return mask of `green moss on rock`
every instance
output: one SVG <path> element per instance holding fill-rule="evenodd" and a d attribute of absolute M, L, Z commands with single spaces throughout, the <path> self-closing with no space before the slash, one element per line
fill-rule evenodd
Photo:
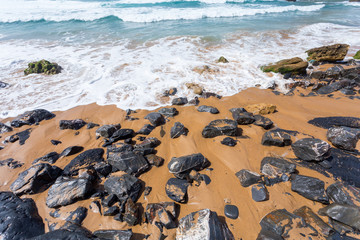
<path fill-rule="evenodd" d="M 217 62 L 226 63 L 230 62 L 224 57 L 222 55 L 218 60 Z"/>
<path fill-rule="evenodd" d="M 306 52 L 308 55 L 307 61 L 314 60 L 320 62 L 325 62 L 323 61 L 332 62 L 340 61 L 344 59 L 348 51 L 349 47 L 349 45 L 345 44 L 335 44 L 333 45 L 320 47 L 318 48 L 314 48 L 307 51 Z"/>
<path fill-rule="evenodd" d="M 28 64 L 28 68 L 24 70 L 24 74 L 26 75 L 34 73 L 43 73 L 49 75 L 60 73 L 61 67 L 56 63 L 50 63 L 49 61 L 45 60 L 39 60 L 41 61 L 33 62 L 32 62 Z"/>
<path fill-rule="evenodd" d="M 353 57 L 355 59 L 360 59 L 360 50 L 358 51 L 357 52 Z"/>
<path fill-rule="evenodd" d="M 302 60 L 301 58 L 295 57 L 296 58 L 286 59 L 282 60 L 270 65 L 264 66 L 261 67 L 261 70 L 265 72 L 271 72 L 284 74 L 288 73 L 297 74 L 302 74 L 306 72 L 306 67 L 307 69 L 308 64 L 307 62 Z"/>

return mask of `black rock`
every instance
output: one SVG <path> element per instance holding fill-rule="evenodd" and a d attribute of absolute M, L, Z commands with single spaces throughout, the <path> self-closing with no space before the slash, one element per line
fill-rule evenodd
<path fill-rule="evenodd" d="M 327 138 L 334 146 L 345 150 L 354 151 L 356 147 L 356 145 L 360 137 L 360 129 L 356 129 L 359 131 L 353 130 L 352 132 L 352 129 L 347 127 L 331 127 L 333 128 L 329 128 L 327 134 Z"/>
<path fill-rule="evenodd" d="M 77 201 L 77 200 L 81 200 L 87 198 L 90 194 L 92 188 L 92 184 L 90 180 L 83 178 L 79 178 L 59 177 L 56 181 L 51 187 L 48 192 L 48 195 L 46 201 L 46 205 L 51 208 L 54 208 L 71 204 Z"/>
<path fill-rule="evenodd" d="M 250 186 L 253 184 L 262 182 L 261 176 L 258 174 L 245 169 L 243 169 L 241 170 L 235 174 L 238 179 L 240 180 L 241 186 L 246 187 Z"/>
<path fill-rule="evenodd" d="M 110 138 L 113 134 L 116 131 L 121 128 L 121 125 L 119 124 L 115 125 L 104 125 L 96 129 L 96 136 L 100 136 L 106 138 Z"/>
<path fill-rule="evenodd" d="M 360 118 L 350 117 L 325 117 L 321 118 L 316 118 L 312 120 L 311 120 L 307 122 L 318 127 L 325 128 L 327 129 L 336 126 L 344 126 L 352 128 L 360 128 Z"/>
<path fill-rule="evenodd" d="M 207 112 L 213 114 L 218 114 L 219 112 L 220 111 L 216 108 L 211 106 L 201 105 L 203 106 L 200 106 L 196 109 L 200 112 Z"/>
<path fill-rule="evenodd" d="M 37 110 L 29 111 L 28 111 L 23 114 L 22 114 L 12 121 L 11 122 L 11 126 L 14 127 L 20 127 L 24 125 L 31 125 L 36 124 L 42 121 L 43 120 L 47 120 L 51 119 L 55 117 L 55 114 L 52 113 L 44 109 L 35 109 Z"/>
<path fill-rule="evenodd" d="M 16 240 L 29 239 L 39 235 L 44 234 L 45 230 L 44 224 L 38 212 L 35 202 L 31 199 L 27 198 L 21 199 L 14 194 L 10 192 L 0 192 L 0 233 L 1 239 L 6 240 Z"/>
<path fill-rule="evenodd" d="M 150 155 L 146 155 L 145 157 L 151 166 L 152 165 L 158 167 L 162 166 L 164 162 L 164 159 L 154 154 L 148 154 Z"/>
<path fill-rule="evenodd" d="M 177 92 L 177 88 L 171 88 L 171 89 L 164 91 L 163 95 L 167 97 L 168 96 L 172 96 L 176 94 Z"/>
<path fill-rule="evenodd" d="M 94 170 L 99 174 L 101 175 L 99 176 L 107 177 L 112 171 L 112 167 L 111 165 L 104 162 L 99 162 L 94 165 Z"/>
<path fill-rule="evenodd" d="M 167 182 L 165 188 L 166 193 L 169 198 L 177 202 L 181 203 L 185 203 L 187 200 L 187 189 L 189 185 L 189 184 L 186 180 L 175 178 L 170 178 Z"/>
<path fill-rule="evenodd" d="M 188 99 L 185 97 L 186 98 L 182 97 L 178 97 L 180 98 L 174 98 L 172 101 L 172 105 L 184 105 L 188 103 Z"/>
<path fill-rule="evenodd" d="M 107 207 L 103 208 L 103 215 L 106 216 L 114 216 L 119 213 L 119 207 L 117 206 L 113 206 L 108 208 Z"/>
<path fill-rule="evenodd" d="M 188 132 L 188 130 L 183 124 L 179 122 L 175 122 L 174 126 L 171 128 L 170 135 L 171 138 L 177 138 L 181 136 L 182 135 L 183 135 L 187 136 Z"/>
<path fill-rule="evenodd" d="M 9 126 L 5 125 L 5 124 L 0 122 L 0 134 L 3 134 L 4 133 L 13 131 L 13 128 Z"/>
<path fill-rule="evenodd" d="M 296 165 L 285 160 L 285 159 L 270 157 L 266 157 L 261 161 L 261 165 L 260 169 L 261 173 L 262 173 L 270 177 L 280 177 L 284 174 L 289 174 L 294 173 L 296 169 Z"/>
<path fill-rule="evenodd" d="M 119 200 L 123 203 L 125 204 L 126 200 L 130 198 L 135 203 L 139 196 L 139 194 L 142 188 L 142 184 L 140 180 L 133 176 L 128 174 L 124 174 L 123 176 L 117 177 L 112 176 L 107 179 L 104 184 L 104 187 L 107 193 L 116 195 Z"/>
<path fill-rule="evenodd" d="M 166 227 L 164 228 L 169 229 L 176 228 L 176 224 L 175 220 L 177 216 L 176 212 L 177 212 L 178 205 L 173 202 L 163 202 L 159 203 L 152 203 L 148 204 L 146 208 L 145 213 L 146 222 L 151 224 L 155 224 L 157 226 Z"/>
<path fill-rule="evenodd" d="M 120 129 L 116 131 L 112 134 L 112 135 L 109 140 L 111 143 L 115 142 L 119 140 L 123 140 L 131 138 L 135 136 L 135 134 L 134 130 L 130 129 Z"/>
<path fill-rule="evenodd" d="M 41 163 L 36 165 L 35 165 L 24 171 L 20 173 L 17 179 L 11 184 L 10 188 L 14 193 L 18 195 L 27 194 L 34 194 L 44 190 L 52 184 L 61 173 L 62 171 L 61 169 L 55 166 L 52 166 L 46 163 Z"/>
<path fill-rule="evenodd" d="M 71 146 L 63 150 L 61 154 L 60 155 L 61 157 L 70 156 L 78 153 L 82 151 L 83 151 L 84 148 L 81 146 Z"/>
<path fill-rule="evenodd" d="M 199 211 L 191 213 L 179 220 L 179 225 L 176 236 L 179 239 L 203 239 L 206 235 L 205 239 L 227 240 L 231 240 L 235 239 L 233 235 L 226 224 L 220 221 L 216 212 L 213 212 L 208 209 L 204 209 Z"/>
<path fill-rule="evenodd" d="M 322 140 L 318 139 L 310 138 L 305 138 L 297 141 L 291 145 L 295 155 L 297 157 L 302 160 L 309 161 L 322 161 L 328 157 L 329 155 L 330 145 L 326 142 Z"/>
<path fill-rule="evenodd" d="M 325 215 L 331 218 L 332 219 L 345 224 L 354 228 L 359 231 L 360 229 L 360 207 L 356 206 L 346 205 L 335 203 L 334 203 L 319 210 L 319 214 L 321 215 Z"/>
<path fill-rule="evenodd" d="M 130 240 L 133 234 L 131 229 L 127 230 L 100 230 L 93 232 L 93 235 L 102 240 Z"/>
<path fill-rule="evenodd" d="M 109 151 L 107 160 L 109 164 L 113 167 L 113 172 L 116 171 L 123 171 L 129 174 L 131 174 L 137 176 L 149 169 L 149 164 L 143 156 L 144 155 L 133 153 L 135 152 L 110 152 Z"/>
<path fill-rule="evenodd" d="M 96 163 L 104 161 L 103 157 L 104 151 L 102 148 L 97 148 L 95 149 L 91 149 L 84 152 L 80 154 L 76 157 L 68 164 L 65 166 L 64 170 L 64 174 L 67 175 L 73 175 L 71 176 L 77 175 L 80 169 L 86 169 L 94 166 Z"/>
<path fill-rule="evenodd" d="M 261 115 L 254 115 L 255 120 L 254 125 L 260 126 L 261 127 L 267 130 L 273 127 L 273 123 L 270 119 L 265 117 Z"/>
<path fill-rule="evenodd" d="M 5 165 L 12 169 L 14 169 L 22 167 L 24 164 L 18 161 L 16 161 L 12 158 L 10 158 L 0 161 L 0 168 L 1 166 L 5 166 Z"/>
<path fill-rule="evenodd" d="M 33 238 L 30 239 L 33 240 L 50 240 L 48 239 L 57 240 L 89 240 L 93 239 L 92 234 L 90 231 L 76 224 L 70 223 L 71 222 L 66 222 L 61 228 Z"/>
<path fill-rule="evenodd" d="M 221 144 L 228 146 L 231 146 L 232 147 L 236 145 L 237 143 L 237 141 L 232 138 L 228 137 L 224 138 L 221 142 Z"/>
<path fill-rule="evenodd" d="M 32 130 L 30 127 L 29 129 L 27 129 L 23 131 L 17 133 L 11 136 L 10 135 L 10 140 L 8 141 L 13 142 L 14 142 L 18 140 L 19 140 L 19 144 L 21 145 L 25 144 L 26 140 L 30 137 L 30 132 L 31 134 Z"/>
<path fill-rule="evenodd" d="M 118 200 L 117 196 L 114 194 L 109 194 L 109 195 L 103 198 L 101 204 L 105 207 L 110 207 L 114 205 Z"/>
<path fill-rule="evenodd" d="M 83 207 L 78 207 L 76 210 L 72 211 L 69 215 L 65 220 L 68 222 L 75 224 L 81 225 L 84 219 L 86 218 L 87 214 L 87 208 Z"/>
<path fill-rule="evenodd" d="M 220 99 L 223 97 L 219 95 L 211 92 L 207 92 L 203 91 L 203 94 L 202 92 L 201 97 L 206 99 L 211 97 L 215 97 L 219 99 Z"/>
<path fill-rule="evenodd" d="M 88 123 L 86 128 L 89 129 L 91 129 L 95 127 L 99 126 L 101 125 L 94 123 L 90 122 Z"/>
<path fill-rule="evenodd" d="M 291 145 L 291 136 L 287 133 L 286 132 L 281 130 L 275 129 L 276 130 L 271 130 L 267 132 L 265 132 L 263 136 L 261 141 L 262 145 L 269 146 L 275 146 L 282 147 L 286 146 Z"/>
<path fill-rule="evenodd" d="M 9 86 L 9 84 L 4 82 L 0 81 L 0 88 L 5 88 Z"/>
<path fill-rule="evenodd" d="M 235 108 L 231 109 L 230 110 L 235 121 L 240 125 L 247 125 L 252 123 L 255 122 L 255 118 L 252 113 L 247 112 L 245 111 L 241 108 Z"/>
<path fill-rule="evenodd" d="M 59 126 L 61 130 L 67 129 L 78 130 L 82 128 L 83 126 L 87 124 L 84 120 L 80 119 L 77 119 L 73 120 L 61 120 L 60 119 Z"/>
<path fill-rule="evenodd" d="M 156 128 L 150 124 L 145 124 L 137 133 L 137 134 L 148 135 Z"/>
<path fill-rule="evenodd" d="M 257 238 L 255 239 L 258 240 L 283 240 L 285 239 L 281 236 L 272 231 L 270 231 L 262 229 L 259 234 Z M 290 1 L 297 1 L 295 0 L 287 0 Z"/>
<path fill-rule="evenodd" d="M 162 114 L 161 114 L 157 112 L 152 112 L 145 116 L 145 119 L 149 120 L 150 123 L 154 126 L 159 126 L 165 124 L 165 119 Z"/>
<path fill-rule="evenodd" d="M 325 192 L 324 186 L 324 182 L 316 178 L 305 176 L 299 175 L 295 175 L 293 180 L 291 182 L 291 190 L 296 192 L 303 196 L 304 197 L 314 201 L 317 201 L 326 204 L 330 203 L 329 202 L 329 200 Z"/>
<path fill-rule="evenodd" d="M 168 168 L 170 173 L 172 173 L 178 178 L 182 179 L 186 178 L 191 171 L 192 170 L 200 171 L 209 166 L 210 162 L 200 153 L 196 154 L 195 154 L 179 157 L 178 158 L 174 157 L 171 160 L 168 164 Z"/>
<path fill-rule="evenodd" d="M 53 164 L 59 159 L 60 155 L 56 152 L 51 152 L 39 158 L 35 159 L 32 163 L 33 164 L 35 164 L 39 162 L 46 162 L 52 164 Z"/>
<path fill-rule="evenodd" d="M 203 130 L 201 135 L 205 138 L 212 138 L 218 136 L 224 135 L 231 136 L 240 136 L 241 134 L 241 129 L 238 129 L 237 126 L 238 125 L 236 121 L 231 120 L 227 119 L 218 119 L 220 120 L 215 120 L 210 122 Z"/>
<path fill-rule="evenodd" d="M 348 205 L 352 205 L 357 206 L 355 205 L 360 205 L 360 190 L 357 188 L 353 186 L 348 185 L 342 182 L 335 182 L 335 183 L 331 185 L 326 189 L 326 193 L 330 200 L 334 202 L 335 203 Z"/>
<path fill-rule="evenodd" d="M 101 210 L 101 206 L 99 201 L 97 200 L 93 201 L 92 201 L 89 206 L 89 209 L 94 213 L 100 213 L 98 214 L 102 215 Z"/>
<path fill-rule="evenodd" d="M 51 140 L 51 142 L 53 145 L 57 145 L 63 143 L 61 141 L 55 140 Z"/>
<path fill-rule="evenodd" d="M 341 93 L 345 95 L 349 95 L 347 96 L 351 95 L 355 95 L 356 93 L 354 90 L 346 88 L 344 88 L 340 90 Z"/>
<path fill-rule="evenodd" d="M 167 117 L 173 117 L 179 114 L 179 113 L 176 108 L 163 108 L 158 111 L 158 112 L 163 115 Z"/>
<path fill-rule="evenodd" d="M 237 207 L 238 206 L 232 205 L 227 205 L 229 204 L 225 205 L 224 209 L 224 213 L 226 217 L 233 219 L 237 219 L 239 215 L 239 211 Z"/>
<path fill-rule="evenodd" d="M 141 143 L 136 145 L 135 147 L 138 148 L 155 148 L 161 144 L 161 141 L 154 137 L 149 137 L 151 138 L 147 138 Z"/>
<path fill-rule="evenodd" d="M 265 186 L 265 185 L 260 183 L 260 184 L 253 185 L 251 190 L 252 192 L 252 199 L 257 202 L 265 201 L 269 199 L 269 194 Z"/>
<path fill-rule="evenodd" d="M 129 198 L 126 203 L 125 206 L 125 211 L 123 216 L 123 220 L 130 226 L 133 226 L 137 224 L 139 219 L 139 207 L 133 203 L 133 201 Z"/>

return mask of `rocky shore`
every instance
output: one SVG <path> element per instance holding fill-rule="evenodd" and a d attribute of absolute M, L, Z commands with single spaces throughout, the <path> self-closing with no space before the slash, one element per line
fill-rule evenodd
<path fill-rule="evenodd" d="M 288 85 L 288 93 L 280 93 L 276 88 L 264 90 L 252 88 L 230 97 L 221 97 L 207 92 L 197 86 L 189 85 L 200 96 L 196 99 L 174 98 L 172 106 L 151 111 L 141 110 L 122 110 L 112 106 L 99 106 L 95 104 L 77 107 L 64 112 L 52 112 L 42 109 L 27 112 L 15 118 L 1 120 L 0 125 L 0 239 L 9 239 L 224 239 L 262 240 L 269 239 L 360 239 L 360 143 L 360 113 L 359 109 L 360 63 L 355 60 L 343 61 L 349 46 L 335 45 L 309 51 L 309 60 L 298 59 L 284 60 L 262 68 L 267 72 L 280 72 L 295 82 Z M 168 90 L 167 95 L 177 94 L 175 90 Z M 227 63 L 224 57 L 218 60 Z M 332 54 L 332 58 L 324 58 Z"/>

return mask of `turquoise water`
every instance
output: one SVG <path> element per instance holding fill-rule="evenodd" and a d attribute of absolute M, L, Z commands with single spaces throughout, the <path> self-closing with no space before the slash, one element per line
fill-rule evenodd
<path fill-rule="evenodd" d="M 2 0 L 0 10 L 0 80 L 9 83 L 10 87 L 0 90 L 0 98 L 3 102 L 0 116 L 11 116 L 28 109 L 43 107 L 52 110 L 64 110 L 77 105 L 95 102 L 99 104 L 115 104 L 122 108 L 155 108 L 170 103 L 160 98 L 162 92 L 171 87 L 177 87 L 181 95 L 193 97 L 192 93 L 183 87 L 186 82 L 193 82 L 202 85 L 205 89 L 224 95 L 231 95 L 249 87 L 260 85 L 265 88 L 276 82 L 281 86 L 285 83 L 280 76 L 269 77 L 258 70 L 259 66 L 283 58 L 296 56 L 305 57 L 304 51 L 310 48 L 339 42 L 351 44 L 349 55 L 353 54 L 360 46 L 360 3 L 353 3 L 346 1 L 237 1 L 213 0 L 193 1 L 149 0 L 110 0 L 106 1 L 90 0 L 77 1 L 57 0 Z M 22 73 L 28 62 L 44 58 L 58 62 L 64 69 L 62 73 L 56 76 L 29 75 L 24 77 Z M 207 65 L 215 69 L 216 74 L 199 74 L 195 69 Z M 228 65 L 217 64 L 215 60 L 223 55 L 231 61 Z"/>

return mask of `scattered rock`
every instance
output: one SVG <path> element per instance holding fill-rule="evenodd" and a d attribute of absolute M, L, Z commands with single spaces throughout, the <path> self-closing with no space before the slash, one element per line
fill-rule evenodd
<path fill-rule="evenodd" d="M 183 124 L 179 122 L 175 122 L 174 126 L 171 128 L 170 135 L 171 138 L 177 138 L 181 136 L 182 135 L 183 135 L 187 136 L 188 130 Z"/>
<path fill-rule="evenodd" d="M 269 199 L 269 194 L 264 184 L 260 183 L 260 184 L 253 185 L 251 190 L 252 194 L 252 199 L 257 202 L 260 202 L 265 201 Z"/>
<path fill-rule="evenodd" d="M 191 171 L 192 170 L 200 171 L 209 166 L 210 162 L 200 153 L 196 154 L 188 155 L 185 156 L 179 157 L 178 158 L 174 157 L 171 160 L 168 165 L 169 172 L 174 174 L 175 176 L 176 177 L 182 179 L 186 178 Z"/>
<path fill-rule="evenodd" d="M 42 163 L 35 165 L 24 171 L 20 173 L 17 179 L 11 184 L 10 188 L 14 193 L 18 195 L 27 194 L 34 194 L 44 190 L 52 184 L 61 173 L 61 169 L 55 166 L 52 166 L 46 163 Z"/>
<path fill-rule="evenodd" d="M 86 218 L 87 214 L 87 208 L 83 207 L 79 207 L 75 209 L 77 210 L 72 211 L 69 215 L 65 220 L 68 222 L 75 224 L 81 225 L 84 219 Z"/>
<path fill-rule="evenodd" d="M 110 138 L 109 141 L 111 143 L 115 142 L 119 140 L 124 140 L 129 139 L 135 136 L 135 134 L 134 130 L 130 129 L 120 129 L 116 131 L 115 131 Z"/>
<path fill-rule="evenodd" d="M 162 166 L 164 162 L 164 159 L 154 154 L 149 154 L 145 156 L 150 165 L 152 165 L 158 167 Z"/>
<path fill-rule="evenodd" d="M 307 61 L 313 60 L 321 62 L 325 61 L 332 62 L 339 61 L 343 60 L 347 53 L 349 48 L 349 45 L 345 44 L 335 44 L 333 45 L 320 47 L 318 48 L 314 48 L 307 51 L 306 52 L 308 55 Z"/>
<path fill-rule="evenodd" d="M 86 128 L 88 129 L 92 129 L 92 128 L 100 126 L 101 125 L 94 123 L 90 122 L 88 123 Z"/>
<path fill-rule="evenodd" d="M 330 200 L 334 202 L 335 203 L 347 205 L 360 206 L 360 190 L 356 188 L 353 186 L 348 185 L 342 182 L 335 182 L 335 183 L 331 185 L 326 189 L 326 193 Z"/>
<path fill-rule="evenodd" d="M 104 207 L 103 210 L 103 215 L 106 216 L 114 216 L 118 214 L 119 212 L 119 207 L 117 206 L 113 206 L 108 208 L 106 207 Z"/>
<path fill-rule="evenodd" d="M 100 230 L 93 232 L 93 235 L 102 240 L 130 240 L 133 234 L 131 229 L 127 230 Z"/>
<path fill-rule="evenodd" d="M 266 130 L 267 130 L 273 127 L 273 122 L 268 118 L 264 117 L 260 115 L 254 115 L 255 121 L 253 124 L 261 127 L 265 129 Z"/>
<path fill-rule="evenodd" d="M 161 141 L 154 137 L 148 137 L 150 138 L 146 138 L 142 143 L 135 145 L 136 148 L 145 148 L 143 149 L 150 148 L 155 148 L 161 144 Z"/>
<path fill-rule="evenodd" d="M 78 153 L 84 150 L 85 149 L 81 146 L 71 146 L 63 150 L 61 154 L 60 155 L 61 157 L 70 156 Z"/>
<path fill-rule="evenodd" d="M 353 128 L 360 128 L 360 118 L 350 117 L 325 117 L 321 118 L 316 118 L 309 121 L 307 122 L 318 127 L 329 129 L 329 128 L 337 126 L 343 126 Z"/>
<path fill-rule="evenodd" d="M 100 202 L 96 200 L 97 201 L 92 201 L 89 206 L 89 208 L 92 212 L 97 213 L 99 213 L 101 216 L 101 207 Z"/>
<path fill-rule="evenodd" d="M 237 219 L 239 215 L 239 211 L 237 207 L 235 205 L 231 205 L 227 204 L 228 205 L 225 205 L 224 209 L 224 213 L 226 217 L 233 219 Z"/>
<path fill-rule="evenodd" d="M 45 230 L 44 224 L 39 214 L 35 203 L 32 199 L 28 198 L 21 199 L 14 194 L 10 192 L 0 192 L 0 234 L 1 238 L 5 240 L 20 239 L 29 239 L 39 235 L 44 234 Z"/>
<path fill-rule="evenodd" d="M 296 169 L 296 165 L 285 160 L 285 159 L 270 157 L 266 157 L 261 161 L 261 165 L 260 172 L 270 177 L 280 177 L 284 174 L 289 174 L 294 173 Z"/>
<path fill-rule="evenodd" d="M 188 99 L 183 97 L 178 97 L 180 98 L 174 98 L 172 101 L 172 105 L 184 105 L 188 103 Z"/>
<path fill-rule="evenodd" d="M 40 74 L 38 73 L 43 73 L 47 75 L 51 75 L 60 73 L 62 68 L 56 63 L 50 63 L 49 61 L 42 59 L 44 60 L 41 60 L 36 62 L 32 62 L 28 64 L 28 68 L 24 70 L 24 74 L 26 75 L 35 73 Z"/>
<path fill-rule="evenodd" d="M 217 61 L 219 63 L 228 63 L 229 62 L 225 57 L 221 56 Z"/>
<path fill-rule="evenodd" d="M 110 193 L 110 194 L 102 199 L 102 203 L 101 204 L 105 207 L 110 207 L 114 205 L 118 200 L 117 196 L 114 194 Z"/>
<path fill-rule="evenodd" d="M 66 129 L 77 130 L 81 129 L 83 126 L 87 124 L 84 120 L 80 119 L 77 119 L 73 120 L 60 120 L 59 125 L 60 129 L 62 130 Z"/>
<path fill-rule="evenodd" d="M 309 161 L 322 161 L 328 157 L 329 157 L 329 155 L 330 145 L 326 142 L 322 140 L 318 139 L 310 138 L 305 138 L 297 141 L 291 145 L 295 155 L 300 159 L 302 160 Z"/>
<path fill-rule="evenodd" d="M 242 108 L 232 108 L 230 110 L 235 121 L 240 125 L 247 125 L 252 123 L 255 122 L 255 119 L 252 113 L 247 112 Z"/>
<path fill-rule="evenodd" d="M 13 131 L 13 128 L 9 126 L 8 126 L 5 124 L 0 122 L 0 134 L 3 134 L 4 133 Z"/>
<path fill-rule="evenodd" d="M 236 173 L 236 175 L 240 181 L 241 185 L 241 186 L 246 187 L 250 186 L 253 184 L 262 182 L 262 179 L 260 175 L 256 173 L 249 170 L 243 169 Z"/>
<path fill-rule="evenodd" d="M 95 171 L 99 174 L 101 175 L 99 176 L 107 177 L 112 171 L 112 167 L 111 165 L 104 162 L 99 162 L 97 163 L 93 166 Z"/>
<path fill-rule="evenodd" d="M 189 185 L 189 184 L 186 180 L 175 178 L 170 178 L 167 182 L 165 188 L 166 193 L 169 198 L 177 202 L 181 203 L 185 203 L 187 200 L 187 189 Z"/>
<path fill-rule="evenodd" d="M 267 132 L 265 132 L 262 138 L 262 142 L 261 140 L 262 145 L 269 146 L 275 146 L 282 147 L 291 145 L 292 142 L 291 137 L 289 134 L 284 131 L 280 129 L 274 129 L 276 130 L 271 130 Z"/>
<path fill-rule="evenodd" d="M 289 73 L 291 73 L 295 75 L 298 74 L 304 74 L 306 73 L 306 69 L 309 63 L 305 61 L 298 57 L 294 57 L 296 58 L 286 59 L 279 61 L 274 64 L 266 66 L 261 66 L 261 70 L 265 72 L 272 72 L 284 74 Z"/>
<path fill-rule="evenodd" d="M 186 87 L 191 90 L 192 90 L 194 94 L 201 95 L 203 92 L 203 88 L 198 85 L 199 84 L 191 83 L 185 83 Z"/>
<path fill-rule="evenodd" d="M 43 120 L 47 120 L 51 119 L 55 117 L 55 114 L 52 113 L 44 109 L 35 109 L 37 110 L 28 111 L 23 114 L 22 114 L 12 121 L 11 122 L 11 126 L 14 127 L 20 127 L 24 125 L 31 125 L 39 123 Z"/>
<path fill-rule="evenodd" d="M 23 131 L 17 133 L 11 136 L 10 137 L 9 142 L 15 142 L 19 140 L 19 144 L 21 145 L 25 144 L 26 140 L 30 137 L 30 132 L 31 134 L 32 130 L 30 127 L 29 129 L 27 129 Z"/>
<path fill-rule="evenodd" d="M 360 129 L 357 130 L 359 131 L 351 131 L 353 130 L 347 127 L 331 127 L 333 128 L 329 128 L 327 134 L 327 138 L 334 146 L 345 150 L 354 151 L 356 147 L 356 145 L 360 137 Z"/>
<path fill-rule="evenodd" d="M 48 195 L 46 201 L 46 205 L 51 208 L 54 208 L 71 204 L 79 200 L 85 199 L 89 194 L 91 190 L 91 181 L 87 179 L 79 178 L 59 177 L 51 187 L 48 192 Z"/>
<path fill-rule="evenodd" d="M 167 117 L 173 117 L 179 114 L 179 113 L 176 108 L 163 108 L 158 111 L 158 112 L 163 115 Z"/>
<path fill-rule="evenodd" d="M 207 112 L 213 114 L 218 114 L 219 112 L 220 111 L 216 108 L 211 106 L 201 105 L 203 106 L 200 106 L 196 109 L 200 112 Z"/>
<path fill-rule="evenodd" d="M 175 95 L 177 92 L 177 88 L 171 88 L 171 89 L 164 91 L 163 95 L 166 97 Z"/>
<path fill-rule="evenodd" d="M 149 120 L 151 124 L 155 126 L 159 126 L 165 123 L 165 119 L 164 119 L 163 115 L 157 112 L 152 112 L 145 116 L 145 119 Z"/>
<path fill-rule="evenodd" d="M 221 144 L 228 146 L 231 146 L 232 147 L 236 145 L 237 143 L 237 141 L 232 138 L 228 137 L 224 138 L 221 142 Z"/>
<path fill-rule="evenodd" d="M 325 192 L 324 186 L 324 182 L 316 178 L 314 178 L 306 176 L 299 175 L 295 175 L 293 180 L 291 182 L 291 190 L 296 192 L 303 196 L 304 197 L 314 201 L 317 201 L 326 204 L 330 203 L 329 202 L 329 200 Z"/>
<path fill-rule="evenodd" d="M 35 159 L 32 163 L 33 164 L 35 164 L 39 162 L 43 162 L 53 164 L 59 159 L 60 155 L 56 152 L 51 152 L 39 158 Z"/>
<path fill-rule="evenodd" d="M 249 105 L 245 107 L 246 111 L 252 113 L 256 115 L 258 114 L 263 115 L 274 113 L 276 110 L 276 106 L 272 104 L 261 103 L 257 104 Z"/>
<path fill-rule="evenodd" d="M 10 158 L 0 161 L 0 168 L 1 166 L 5 166 L 5 165 L 12 169 L 14 169 L 22 167 L 24 164 L 18 161 L 16 161 L 12 158 Z"/>
<path fill-rule="evenodd" d="M 96 163 L 104 161 L 103 157 L 104 151 L 102 148 L 94 148 L 96 149 L 91 149 L 83 152 L 73 159 L 70 163 L 65 166 L 64 171 L 64 175 L 73 175 L 71 176 L 77 175 L 80 169 L 86 169 L 94 166 Z"/>
<path fill-rule="evenodd" d="M 177 227 L 175 220 L 177 216 L 176 211 L 177 206 L 178 205 L 173 202 L 162 202 L 158 203 L 151 203 L 147 205 L 145 213 L 145 217 L 147 222 L 151 224 L 155 224 L 156 226 L 161 225 L 159 226 L 164 227 L 167 229 L 172 229 Z"/>
<path fill-rule="evenodd" d="M 123 171 L 129 174 L 133 175 L 138 176 L 150 168 L 149 164 L 146 160 L 141 154 L 137 154 L 133 152 L 110 152 L 109 151 L 107 160 L 109 164 L 113 167 L 113 172 L 116 171 Z"/>
<path fill-rule="evenodd" d="M 119 124 L 115 125 L 104 125 L 96 129 L 96 136 L 100 136 L 104 138 L 110 138 L 113 134 L 116 131 L 121 128 L 121 125 Z"/>
<path fill-rule="evenodd" d="M 230 136 L 240 136 L 241 134 L 241 129 L 238 129 L 237 125 L 238 125 L 236 121 L 227 119 L 220 119 L 212 121 L 203 129 L 202 134 L 203 138 L 213 138 L 217 136 L 225 135 Z"/>
<path fill-rule="evenodd" d="M 344 205 L 336 203 L 334 203 L 319 210 L 319 214 L 322 215 L 328 216 L 332 219 L 350 226 L 356 229 L 356 230 L 360 230 L 360 207 L 348 205 Z"/>
<path fill-rule="evenodd" d="M 140 180 L 133 176 L 128 174 L 125 174 L 119 177 L 112 176 L 107 179 L 104 184 L 104 187 L 107 193 L 116 195 L 119 200 L 122 202 L 120 203 L 125 203 L 130 197 L 133 202 L 136 202 L 139 196 L 139 194 L 142 188 L 142 184 Z"/>
<path fill-rule="evenodd" d="M 63 143 L 61 141 L 55 140 L 51 140 L 51 143 L 56 146 L 57 145 Z"/>
<path fill-rule="evenodd" d="M 220 222 L 216 212 L 211 211 L 208 209 L 204 209 L 199 211 L 191 213 L 183 218 L 179 221 L 179 226 L 176 232 L 176 240 L 184 240 L 203 239 L 210 240 L 214 239 L 229 240 L 234 240 L 233 235 L 225 223 Z"/>
<path fill-rule="evenodd" d="M 148 135 L 156 128 L 150 124 L 145 124 L 137 133 L 137 134 Z"/>

